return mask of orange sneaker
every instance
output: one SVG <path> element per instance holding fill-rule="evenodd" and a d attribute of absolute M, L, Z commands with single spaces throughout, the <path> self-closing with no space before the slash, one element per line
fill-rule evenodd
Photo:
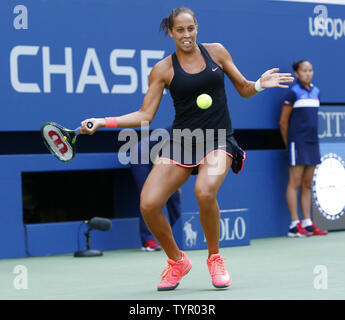
<path fill-rule="evenodd" d="M 180 251 L 182 255 L 182 259 L 178 261 L 175 261 L 168 258 L 167 260 L 168 264 L 164 269 L 161 275 L 161 282 L 157 286 L 157 290 L 160 291 L 174 290 L 178 286 L 181 279 L 191 270 L 192 264 L 190 260 L 183 251 Z"/>
<path fill-rule="evenodd" d="M 230 275 L 226 269 L 224 264 L 225 260 L 225 258 L 221 257 L 219 253 L 211 255 L 209 259 L 207 259 L 207 265 L 212 279 L 212 283 L 214 287 L 219 288 L 225 288 L 231 285 L 232 281 L 232 279 Z"/>

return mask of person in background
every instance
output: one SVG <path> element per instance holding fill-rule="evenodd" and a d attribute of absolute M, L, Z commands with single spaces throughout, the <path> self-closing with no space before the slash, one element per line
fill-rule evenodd
<path fill-rule="evenodd" d="M 311 188 L 314 170 L 316 165 L 320 163 L 320 154 L 318 136 L 318 108 L 320 104 L 320 90 L 311 83 L 314 74 L 311 62 L 307 60 L 301 60 L 292 64 L 297 81 L 289 90 L 283 102 L 280 120 L 280 129 L 285 145 L 289 151 L 289 180 L 286 191 L 286 197 L 289 210 L 291 217 L 291 222 L 288 234 L 289 237 L 303 237 L 313 235 L 325 235 L 329 232 L 322 230 L 311 221 Z M 299 221 L 298 212 L 298 191 L 300 188 L 300 202 L 302 213 L 302 222 Z"/>

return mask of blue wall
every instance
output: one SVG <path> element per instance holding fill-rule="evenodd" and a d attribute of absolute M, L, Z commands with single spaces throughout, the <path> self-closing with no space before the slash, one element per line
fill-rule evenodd
<path fill-rule="evenodd" d="M 17 2 L 1 1 L 0 8 L 1 48 L 0 53 L 0 103 L 1 111 L 0 132 L 38 131 L 44 122 L 53 120 L 73 129 L 85 118 L 118 115 L 138 110 L 146 91 L 149 71 L 155 63 L 175 50 L 173 41 L 157 32 L 161 19 L 169 14 L 172 8 L 182 5 L 188 6 L 195 11 L 199 24 L 198 42 L 221 42 L 229 51 L 236 65 L 247 79 L 255 80 L 267 69 L 277 66 L 290 73 L 292 61 L 303 58 L 310 59 L 314 65 L 314 82 L 321 90 L 321 103 L 345 103 L 344 79 L 345 69 L 345 5 L 328 5 L 327 32 L 315 29 L 315 3 L 261 0 L 228 1 L 224 0 L 207 1 L 189 0 L 182 2 L 178 1 L 130 0 L 123 1 L 103 0 L 50 0 L 29 0 L 25 2 L 28 21 L 27 29 L 15 29 L 14 21 L 19 14 L 13 12 Z M 252 150 L 247 152 L 245 170 L 238 175 L 229 174 L 219 193 L 220 209 L 248 208 L 250 213 L 250 234 L 251 238 L 284 235 L 289 219 L 285 198 L 285 190 L 288 174 L 285 150 Z M 79 154 L 72 163 L 62 164 L 49 155 L 0 155 L 0 257 L 25 256 L 25 235 L 22 217 L 21 172 L 77 170 L 124 169 L 114 154 Z M 226 83 L 231 117 L 235 129 L 278 129 L 283 90 L 278 88 L 265 91 L 250 99 L 241 98 L 227 78 Z M 27 226 L 33 255 L 75 251 L 75 243 L 58 242 L 51 236 L 60 232 L 74 232 L 79 223 Z M 139 246 L 137 218 L 113 223 L 119 226 L 108 233 L 95 235 L 95 243 L 106 249 L 119 248 L 117 237 L 124 233 L 128 235 L 122 247 Z M 163 97 L 160 107 L 151 128 L 165 127 L 173 121 L 174 113 L 171 97 L 167 92 Z M 183 195 L 182 201 L 183 211 L 198 211 L 194 195 L 194 176 L 182 187 Z M 123 212 L 129 209 L 124 201 L 131 204 L 130 211 L 134 217 L 138 212 L 138 193 L 133 198 L 115 193 L 115 199 L 121 199 L 118 210 Z M 39 247 L 40 239 L 45 239 L 44 249 Z M 65 66 L 62 74 L 55 74 L 61 66 Z M 327 124 L 321 123 L 322 133 Z M 65 239 L 74 238 L 70 233 Z M 55 71 L 53 65 L 60 65 Z"/>
<path fill-rule="evenodd" d="M 38 130 L 43 123 L 52 119 L 73 128 L 83 119 L 93 116 L 117 115 L 137 110 L 140 105 L 146 90 L 148 71 L 159 59 L 172 53 L 175 49 L 173 41 L 169 37 L 165 38 L 158 30 L 161 19 L 169 14 L 171 9 L 181 5 L 180 1 L 159 2 L 152 0 L 140 1 L 136 0 L 118 1 L 108 0 L 56 1 L 30 0 L 25 2 L 28 13 L 28 29 L 16 30 L 12 23 L 18 14 L 12 13 L 16 3 L 11 1 L 2 1 L 0 5 L 0 27 L 2 31 L 0 58 L 0 85 L 2 92 L 0 99 L 2 117 L 17 120 L 0 122 L 0 131 L 15 131 Z M 198 42 L 220 42 L 228 49 L 240 71 L 250 80 L 255 80 L 267 69 L 279 66 L 281 70 L 290 72 L 292 61 L 303 58 L 311 59 L 315 68 L 314 83 L 321 88 L 322 102 L 344 102 L 343 78 L 345 73 L 344 49 L 345 37 L 344 31 L 345 5 L 327 5 L 329 21 L 342 21 L 342 36 L 336 39 L 331 34 L 333 24 L 329 24 L 329 36 L 314 35 L 314 4 L 261 0 L 228 1 L 222 0 L 212 1 L 212 8 L 208 1 L 189 0 L 182 3 L 194 10 L 199 22 Z M 250 99 L 242 99 L 227 80 L 231 116 L 235 128 L 278 128 L 282 89 L 273 89 Z M 170 95 L 166 93 L 152 127 L 167 126 L 175 116 Z M 66 65 L 65 71 L 68 75 L 49 73 L 49 65 Z M 131 93 L 118 93 L 127 90 Z M 118 55 L 117 64 L 114 55 Z"/>

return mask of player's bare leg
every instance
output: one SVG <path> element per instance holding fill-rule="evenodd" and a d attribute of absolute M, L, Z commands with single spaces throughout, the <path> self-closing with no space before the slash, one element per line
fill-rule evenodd
<path fill-rule="evenodd" d="M 147 179 L 144 185 L 141 193 L 140 206 L 143 217 L 149 229 L 158 241 L 169 258 L 176 261 L 181 258 L 181 254 L 173 236 L 172 230 L 170 224 L 162 210 L 168 200 L 173 193 L 186 182 L 191 173 L 192 169 L 179 166 L 175 164 L 158 161 L 154 166 Z"/>
<path fill-rule="evenodd" d="M 197 179 L 195 185 L 195 193 L 199 206 L 200 220 L 205 236 L 209 252 L 209 256 L 219 251 L 220 216 L 219 208 L 217 200 L 217 193 L 228 172 L 231 167 L 232 159 L 222 151 L 216 151 L 206 156 L 205 163 L 200 165 Z"/>
<path fill-rule="evenodd" d="M 228 172 L 231 167 L 232 159 L 222 151 L 215 151 L 208 155 L 205 160 L 205 163 L 200 165 L 198 175 L 195 186 L 195 193 L 199 205 L 200 219 L 207 243 L 208 247 L 208 253 L 207 266 L 212 280 L 212 284 L 217 288 L 225 288 L 231 285 L 232 280 L 230 275 L 225 266 L 225 259 L 220 255 L 219 250 L 220 218 L 220 212 L 217 200 L 217 193 Z"/>

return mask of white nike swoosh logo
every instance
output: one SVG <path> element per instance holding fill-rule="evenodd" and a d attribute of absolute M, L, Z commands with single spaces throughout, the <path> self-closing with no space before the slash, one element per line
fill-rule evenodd
<path fill-rule="evenodd" d="M 217 66 L 216 68 L 212 68 L 212 70 L 213 72 L 217 70 L 218 68 Z"/>

